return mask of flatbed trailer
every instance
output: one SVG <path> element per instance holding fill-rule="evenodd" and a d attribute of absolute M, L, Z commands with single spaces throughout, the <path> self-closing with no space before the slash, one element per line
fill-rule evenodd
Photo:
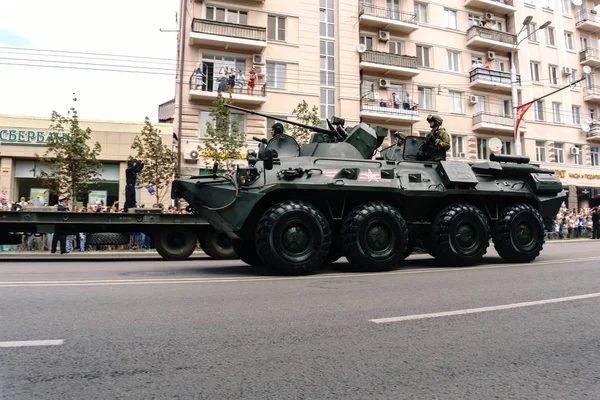
<path fill-rule="evenodd" d="M 205 254 L 217 259 L 230 259 L 237 258 L 229 238 L 213 229 L 204 218 L 194 214 L 164 214 L 152 209 L 138 209 L 133 213 L 100 213 L 44 211 L 30 211 L 25 209 L 21 211 L 0 211 L 0 244 L 20 244 L 22 240 L 22 233 L 48 233 L 74 235 L 83 232 L 88 234 L 87 243 L 98 245 L 116 245 L 129 243 L 129 234 L 140 232 L 151 236 L 158 252 L 165 260 L 186 260 L 197 248 L 198 240 Z"/>

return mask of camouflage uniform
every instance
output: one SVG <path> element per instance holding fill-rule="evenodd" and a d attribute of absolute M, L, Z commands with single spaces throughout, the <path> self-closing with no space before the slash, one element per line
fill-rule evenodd
<path fill-rule="evenodd" d="M 428 156 L 428 160 L 433 161 L 440 161 L 446 159 L 446 153 L 450 148 L 450 138 L 444 127 L 441 126 L 443 119 L 437 115 L 433 115 L 431 118 L 438 124 L 438 127 L 432 128 L 430 132 L 426 137 L 426 141 L 430 140 L 431 136 L 438 132 L 439 136 L 435 140 L 434 149 Z"/>

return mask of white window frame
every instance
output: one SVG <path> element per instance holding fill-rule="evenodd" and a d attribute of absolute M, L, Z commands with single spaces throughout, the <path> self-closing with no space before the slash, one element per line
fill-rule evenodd
<path fill-rule="evenodd" d="M 536 28 L 537 30 L 537 24 L 533 22 L 527 26 L 528 41 L 533 42 L 538 42 Z"/>
<path fill-rule="evenodd" d="M 553 102 L 552 105 L 553 118 L 553 122 L 557 123 L 561 123 L 562 121 L 561 112 L 562 114 L 562 104 L 559 102 Z"/>
<path fill-rule="evenodd" d="M 444 8 L 444 12 L 445 28 L 457 30 L 459 29 L 457 12 L 456 10 L 448 9 Z"/>
<path fill-rule="evenodd" d="M 541 80 L 541 65 L 540 63 L 535 61 L 531 61 L 530 64 L 530 68 L 531 80 L 534 82 L 540 82 Z"/>
<path fill-rule="evenodd" d="M 571 14 L 571 0 L 560 0 L 560 5 L 562 14 L 566 16 L 570 16 Z"/>
<path fill-rule="evenodd" d="M 576 165 L 584 165 L 584 157 L 583 146 L 579 145 L 577 145 L 573 146 L 577 149 L 578 149 L 577 154 L 574 155 L 573 159 L 573 163 Z"/>
<path fill-rule="evenodd" d="M 463 105 L 462 101 L 463 97 L 463 93 L 461 92 L 453 91 L 449 91 L 449 101 L 450 111 L 451 113 L 455 113 L 462 114 L 463 112 Z"/>
<path fill-rule="evenodd" d="M 452 146 L 451 144 L 452 156 L 454 158 L 459 158 L 459 154 L 461 153 L 465 154 L 465 158 L 466 157 L 466 153 L 464 149 L 465 148 L 464 143 L 464 136 L 454 135 L 452 137 Z"/>
<path fill-rule="evenodd" d="M 205 13 L 206 19 L 214 21 L 231 23 L 245 25 L 247 24 L 248 16 L 248 12 L 230 8 L 218 6 L 211 6 L 206 7 Z M 224 21 L 217 20 L 217 10 L 224 10 Z M 237 21 L 233 22 L 228 20 L 230 13 L 237 13 Z M 212 9 L 213 17 L 212 19 L 208 17 L 209 9 Z M 242 24 L 241 19 L 241 15 L 245 15 L 245 20 Z"/>
<path fill-rule="evenodd" d="M 199 118 L 199 138 L 204 139 L 210 138 L 209 137 L 206 131 L 206 123 L 210 122 L 214 125 L 214 119 L 210 116 L 211 110 L 201 110 Z M 240 135 L 244 135 L 246 131 L 245 125 L 246 121 L 245 114 L 243 113 L 236 113 L 232 112 L 230 115 L 230 122 L 234 118 L 238 119 L 238 124 Z M 205 117 L 202 117 L 204 113 Z"/>
<path fill-rule="evenodd" d="M 581 106 L 576 105 L 572 105 L 572 118 L 573 124 L 577 125 L 581 124 Z"/>
<path fill-rule="evenodd" d="M 573 33 L 568 31 L 565 31 L 564 34 L 565 42 L 565 46 L 567 50 L 574 50 L 574 44 L 573 37 Z"/>
<path fill-rule="evenodd" d="M 539 100 L 534 103 L 534 108 L 535 120 L 538 121 L 545 121 L 544 102 L 544 100 Z"/>
<path fill-rule="evenodd" d="M 546 152 L 545 143 L 541 141 L 536 141 L 536 161 L 539 162 L 545 162 L 546 156 Z"/>
<path fill-rule="evenodd" d="M 433 88 L 429 87 L 418 87 L 418 92 L 419 108 L 427 110 L 433 110 Z"/>
<path fill-rule="evenodd" d="M 556 143 L 555 141 L 554 146 L 554 151 L 555 157 L 554 162 L 556 163 L 563 164 L 564 162 L 564 143 Z"/>
<path fill-rule="evenodd" d="M 590 147 L 591 161 L 591 165 L 594 166 L 599 166 L 600 164 L 599 147 L 594 146 L 596 147 Z"/>
<path fill-rule="evenodd" d="M 425 3 L 414 2 L 414 6 L 415 20 L 417 22 L 427 23 L 428 21 L 428 5 Z"/>
<path fill-rule="evenodd" d="M 488 140 L 485 138 L 477 138 L 477 158 L 481 160 L 485 160 L 488 159 L 489 155 Z"/>
<path fill-rule="evenodd" d="M 559 74 L 558 70 L 558 66 L 554 65 L 549 65 L 549 83 L 552 85 L 558 85 L 560 82 Z"/>
<path fill-rule="evenodd" d="M 416 50 L 417 62 L 419 67 L 425 67 L 430 68 L 432 64 L 432 60 L 431 57 L 432 53 L 431 48 L 430 46 L 418 45 L 416 45 Z"/>
<path fill-rule="evenodd" d="M 448 50 L 447 52 L 448 70 L 450 71 L 457 72 L 461 72 L 460 63 L 460 54 L 461 53 Z"/>
<path fill-rule="evenodd" d="M 555 29 L 549 26 L 544 29 L 546 34 L 546 43 L 547 45 L 552 47 L 556 47 L 556 40 Z"/>
<path fill-rule="evenodd" d="M 280 89 L 286 89 L 287 73 L 287 64 L 281 63 L 267 62 L 266 66 L 267 68 L 267 77 L 266 81 L 267 85 L 267 88 Z"/>
<path fill-rule="evenodd" d="M 287 33 L 287 27 L 288 25 L 286 17 L 275 15 L 268 15 L 268 19 L 267 32 L 268 36 L 271 31 L 275 32 L 274 33 L 274 37 L 268 37 L 268 40 L 272 40 L 284 42 L 286 41 Z M 275 24 L 272 30 L 270 28 L 273 19 Z M 280 28 L 280 24 L 283 19 L 283 29 Z"/>

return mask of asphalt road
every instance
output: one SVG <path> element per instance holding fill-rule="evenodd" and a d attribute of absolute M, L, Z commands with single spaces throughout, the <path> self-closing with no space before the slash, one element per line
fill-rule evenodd
<path fill-rule="evenodd" d="M 164 262 L 159 259 L 82 261 L 56 257 L 48 261 L 6 260 L 0 262 L 0 399 L 470 399 L 600 399 L 600 241 L 549 243 L 535 263 L 523 265 L 503 264 L 491 248 L 482 265 L 469 268 L 441 268 L 425 255 L 409 257 L 406 268 L 379 274 L 345 273 L 343 261 L 317 275 L 305 277 L 280 277 L 238 262 L 218 262 L 199 257 L 185 262 Z"/>

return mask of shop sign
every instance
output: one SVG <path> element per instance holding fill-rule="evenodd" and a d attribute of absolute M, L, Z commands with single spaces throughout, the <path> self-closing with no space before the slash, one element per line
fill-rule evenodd
<path fill-rule="evenodd" d="M 27 130 L 17 130 L 0 128 L 0 143 L 44 144 L 52 137 L 65 138 L 69 138 L 69 133 L 67 132 L 37 131 Z"/>

